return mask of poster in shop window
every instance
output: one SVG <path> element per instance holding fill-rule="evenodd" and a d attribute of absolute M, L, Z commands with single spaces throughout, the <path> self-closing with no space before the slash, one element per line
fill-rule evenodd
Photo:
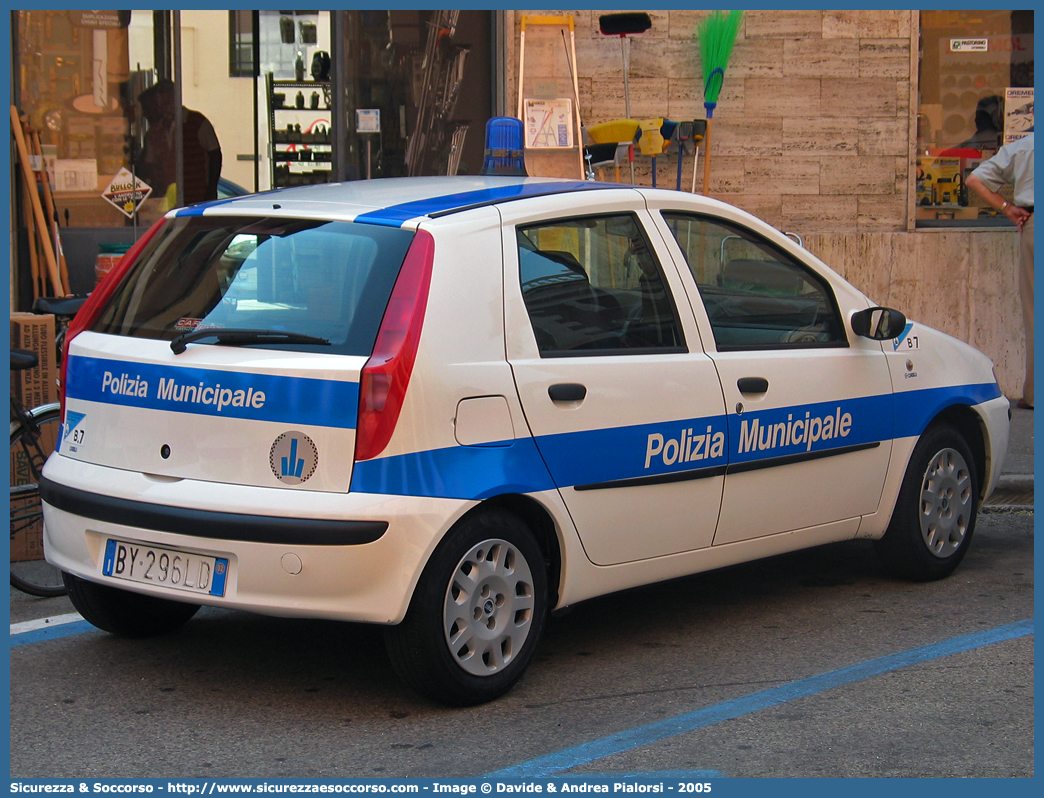
<path fill-rule="evenodd" d="M 1005 89 L 1003 144 L 1008 144 L 1027 135 L 1033 130 L 1034 120 L 1034 88 L 1010 87 Z"/>

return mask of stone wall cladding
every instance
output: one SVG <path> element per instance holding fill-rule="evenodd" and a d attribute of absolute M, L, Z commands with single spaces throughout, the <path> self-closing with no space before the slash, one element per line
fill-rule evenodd
<path fill-rule="evenodd" d="M 1014 232 L 952 230 L 929 233 L 820 233 L 804 236 L 805 247 L 866 294 L 874 302 L 902 310 L 912 321 L 923 323 L 966 342 L 988 355 L 994 362 L 998 381 L 1006 397 L 1020 397 L 1024 365 L 1025 342 L 1018 290 L 1018 235 Z"/>
<path fill-rule="evenodd" d="M 906 229 L 911 123 L 909 104 L 913 16 L 910 11 L 747 10 L 730 62 L 712 126 L 712 190 L 717 197 L 749 210 L 780 207 L 785 220 L 787 212 L 815 230 L 856 232 Z M 702 71 L 694 36 L 695 28 L 710 11 L 650 11 L 652 29 L 630 38 L 630 73 L 631 116 L 635 119 L 665 117 L 678 121 L 704 117 Z M 581 115 L 586 125 L 625 117 L 620 39 L 599 34 L 599 16 L 608 11 L 513 11 L 515 43 L 521 14 L 574 16 Z M 676 184 L 677 160 L 672 151 L 657 162 L 657 185 L 672 187 Z M 509 75 L 517 72 L 517 52 L 509 54 Z M 830 202 L 808 202 L 808 195 L 830 195 Z M 517 97 L 512 79 L 509 96 Z"/>
<path fill-rule="evenodd" d="M 1020 396 L 1025 345 L 1016 271 L 1018 238 L 1013 231 L 910 231 L 912 141 L 911 80 L 915 75 L 916 12 L 881 10 L 754 10 L 746 11 L 714 116 L 711 195 L 748 211 L 778 228 L 801 233 L 809 249 L 875 301 L 898 308 L 912 318 L 972 344 L 993 359 L 1002 390 L 1010 397 Z M 650 11 L 653 29 L 631 38 L 629 83 L 633 118 L 664 117 L 677 121 L 704 118 L 701 66 L 692 35 L 707 10 Z M 520 14 L 573 15 L 575 23 L 581 114 L 586 125 L 624 117 L 623 71 L 619 38 L 600 35 L 597 18 L 608 11 L 507 11 L 515 36 L 508 36 L 508 95 L 511 110 L 517 100 L 518 26 Z M 673 152 L 657 159 L 657 184 L 662 187 L 675 187 L 677 162 Z M 651 160 L 639 158 L 635 166 L 638 184 L 651 184 Z M 683 188 L 692 184 L 691 157 L 684 165 Z"/>

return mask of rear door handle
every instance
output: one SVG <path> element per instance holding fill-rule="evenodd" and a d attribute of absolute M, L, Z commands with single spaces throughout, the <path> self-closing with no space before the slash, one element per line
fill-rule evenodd
<path fill-rule="evenodd" d="M 552 385 L 548 388 L 548 394 L 552 401 L 561 402 L 571 402 L 582 401 L 586 396 L 587 389 L 584 385 L 572 383 L 564 383 Z"/>
<path fill-rule="evenodd" d="M 744 394 L 763 394 L 767 392 L 769 385 L 767 379 L 755 377 L 747 377 L 738 379 L 737 385 L 740 392 Z"/>

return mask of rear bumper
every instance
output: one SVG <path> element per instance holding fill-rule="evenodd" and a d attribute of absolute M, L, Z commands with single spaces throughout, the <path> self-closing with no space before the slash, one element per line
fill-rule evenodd
<path fill-rule="evenodd" d="M 389 624 L 402 620 L 423 565 L 444 533 L 474 502 L 365 494 L 333 494 L 151 478 L 139 473 L 86 464 L 56 455 L 47 462 L 43 487 L 45 525 L 44 542 L 47 559 L 58 568 L 88 580 L 171 599 L 282 616 L 321 618 Z M 146 585 L 104 576 L 101 571 L 105 545 L 111 539 L 229 559 L 225 596 L 205 596 L 156 585 Z"/>
<path fill-rule="evenodd" d="M 44 478 L 39 485 L 42 499 L 50 506 L 88 519 L 107 521 L 128 526 L 175 533 L 191 528 L 195 537 L 265 543 L 334 546 L 361 545 L 379 540 L 388 529 L 386 521 L 361 521 L 330 519 L 308 519 L 203 510 L 183 507 L 174 507 L 112 497 L 65 486 Z"/>

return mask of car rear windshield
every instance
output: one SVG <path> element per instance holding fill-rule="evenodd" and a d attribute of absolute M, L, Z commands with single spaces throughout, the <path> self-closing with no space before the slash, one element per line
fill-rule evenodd
<path fill-rule="evenodd" d="M 402 229 L 336 221 L 234 217 L 185 217 L 169 220 L 118 287 L 92 329 L 96 332 L 169 341 L 184 333 L 203 328 L 264 330 L 313 336 L 328 340 L 330 345 L 267 342 L 263 348 L 369 356 L 383 315 L 413 233 Z"/>

